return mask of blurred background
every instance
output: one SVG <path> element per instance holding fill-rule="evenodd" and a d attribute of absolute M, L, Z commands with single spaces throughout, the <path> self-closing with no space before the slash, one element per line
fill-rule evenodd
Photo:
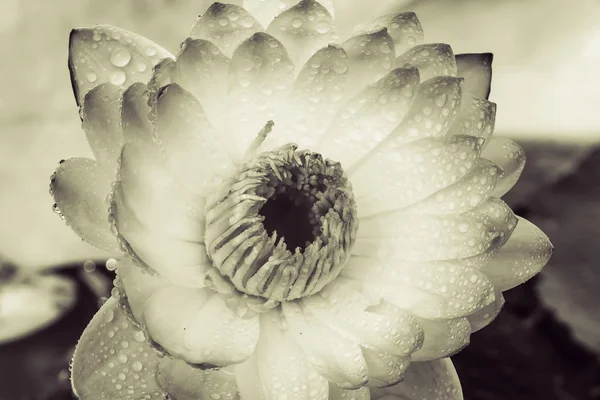
<path fill-rule="evenodd" d="M 528 162 L 520 182 L 505 198 L 517 213 L 533 221 L 549 235 L 556 248 L 552 260 L 537 278 L 506 293 L 507 303 L 504 311 L 491 327 L 473 335 L 471 346 L 454 358 L 468 400 L 521 399 L 600 399 L 600 296 L 600 247 L 600 149 L 600 77 L 597 73 L 600 56 L 600 3 L 596 0 L 409 0 L 405 9 L 417 12 L 425 31 L 425 42 L 450 42 L 455 52 L 494 52 L 492 93 L 490 99 L 498 104 L 495 135 L 512 137 L 526 149 Z M 77 156 L 91 156 L 79 120 L 67 69 L 67 44 L 70 29 L 102 23 L 115 25 L 145 35 L 175 54 L 196 18 L 203 0 L 2 0 L 0 7 L 0 50 L 2 54 L 0 104 L 0 261 L 0 290 L 10 282 L 33 282 L 36 271 L 58 271 L 65 281 L 44 281 L 43 287 L 57 302 L 54 312 L 64 315 L 57 324 L 17 342 L 0 344 L 0 400 L 68 398 L 67 364 L 70 350 L 96 309 L 98 296 L 105 295 L 113 277 L 102 265 L 111 256 L 82 243 L 51 210 L 53 201 L 48 193 L 49 177 L 61 159 Z M 65 300 L 73 290 L 80 294 L 75 305 Z M 9 311 L 0 305 L 0 328 Z M 96 268 L 84 268 L 85 260 L 96 260 Z"/>

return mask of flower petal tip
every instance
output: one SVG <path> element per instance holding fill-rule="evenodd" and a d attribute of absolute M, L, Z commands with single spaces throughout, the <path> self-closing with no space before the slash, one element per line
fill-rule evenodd
<path fill-rule="evenodd" d="M 464 77 L 466 81 L 465 86 L 465 92 L 469 93 L 488 100 L 491 90 L 493 53 L 470 53 L 468 54 L 456 54 L 456 62 L 458 71 L 456 75 Z"/>

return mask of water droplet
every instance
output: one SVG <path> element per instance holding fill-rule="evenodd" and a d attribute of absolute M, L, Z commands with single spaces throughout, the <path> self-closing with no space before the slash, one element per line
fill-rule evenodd
<path fill-rule="evenodd" d="M 146 55 L 150 57 L 156 55 L 157 50 L 153 47 L 151 46 L 147 48 L 146 49 Z"/>
<path fill-rule="evenodd" d="M 111 79 L 110 77 L 110 82 L 115 85 L 121 85 L 125 82 L 126 78 L 124 71 L 120 70 L 115 70 L 112 74 Z"/>
<path fill-rule="evenodd" d="M 136 361 L 132 363 L 132 369 L 137 372 L 138 372 L 142 371 L 143 367 L 142 363 L 138 361 Z"/>
<path fill-rule="evenodd" d="M 106 261 L 106 267 L 109 271 L 113 271 L 116 269 L 117 265 L 117 260 L 111 258 Z"/>
<path fill-rule="evenodd" d="M 94 83 L 97 79 L 97 75 L 93 72 L 89 72 L 86 74 L 86 78 L 90 83 Z"/>
<path fill-rule="evenodd" d="M 116 48 L 111 54 L 110 59 L 111 63 L 117 67 L 123 67 L 127 65 L 131 60 L 131 54 L 127 49 L 123 48 Z"/>
<path fill-rule="evenodd" d="M 448 98 L 446 93 L 442 93 L 435 98 L 435 104 L 440 107 L 443 107 L 446 103 Z"/>
<path fill-rule="evenodd" d="M 144 342 L 145 340 L 145 336 L 143 332 L 142 331 L 139 331 L 135 332 L 133 336 L 134 336 L 134 340 L 136 340 L 138 342 Z"/>
<path fill-rule="evenodd" d="M 298 18 L 294 18 L 292 21 L 292 25 L 294 28 L 298 28 L 302 26 L 302 20 Z"/>

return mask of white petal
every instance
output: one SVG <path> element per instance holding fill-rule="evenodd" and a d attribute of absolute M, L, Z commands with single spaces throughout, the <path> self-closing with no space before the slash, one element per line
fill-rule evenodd
<path fill-rule="evenodd" d="M 509 139 L 505 138 L 492 138 L 488 143 L 481 156 L 492 161 L 498 165 L 504 170 L 505 174 L 497 183 L 492 195 L 496 197 L 501 197 L 511 189 L 518 180 L 524 168 L 526 160 L 525 153 L 521 146 Z"/>
<path fill-rule="evenodd" d="M 408 67 L 418 68 L 422 80 L 424 81 L 437 76 L 450 76 L 455 77 L 457 73 L 457 69 L 454 54 L 452 49 L 449 45 L 440 43 L 434 44 L 422 44 L 414 47 L 397 57 L 395 61 L 395 67 L 410 68 Z"/>
<path fill-rule="evenodd" d="M 465 92 L 484 99 L 488 99 L 491 89 L 493 53 L 481 53 L 477 54 L 456 54 L 457 76 L 465 78 L 465 84 L 464 88 Z"/>
<path fill-rule="evenodd" d="M 278 128 L 278 116 L 277 111 L 285 100 L 292 85 L 294 74 L 294 67 L 283 45 L 270 35 L 263 33 L 257 33 L 242 43 L 235 51 L 230 62 L 228 90 L 230 106 L 228 119 L 232 137 L 229 141 L 236 144 L 243 153 L 268 121 L 273 120 L 276 125 L 271 135 L 275 135 Z"/>
<path fill-rule="evenodd" d="M 345 41 L 342 45 L 348 56 L 349 60 L 349 75 L 348 80 L 349 84 L 345 94 L 348 97 L 352 96 L 368 85 L 375 82 L 383 77 L 392 69 L 395 57 L 395 46 L 392 37 L 388 34 L 387 29 L 382 29 L 376 32 L 355 36 Z"/>
<path fill-rule="evenodd" d="M 463 400 L 462 390 L 458 376 L 449 358 L 446 358 L 438 360 L 425 362 L 412 362 L 406 374 L 404 381 L 396 385 L 381 389 L 371 388 L 371 399 L 376 400 L 423 400 L 428 399 L 443 400 Z"/>
<path fill-rule="evenodd" d="M 492 303 L 473 314 L 466 316 L 471 326 L 471 332 L 475 332 L 490 324 L 499 314 L 505 302 L 504 296 L 499 288 L 496 288 L 495 301 Z"/>
<path fill-rule="evenodd" d="M 198 20 L 191 31 L 190 37 L 194 39 L 203 39 L 211 42 L 219 48 L 227 57 L 231 57 L 236 47 L 255 33 L 264 31 L 262 25 L 255 19 L 253 15 L 240 6 L 214 2 L 208 9 Z"/>
<path fill-rule="evenodd" d="M 80 237 L 87 242 L 102 249 L 110 251 L 120 251 L 120 247 L 115 236 L 111 230 L 109 221 L 108 204 L 105 197 L 110 193 L 112 180 L 100 167 L 96 161 L 84 158 L 73 158 L 61 163 L 51 179 L 50 187 L 57 209 L 65 220 L 68 226 Z"/>
<path fill-rule="evenodd" d="M 357 199 L 360 218 L 408 206 L 415 203 L 460 180 L 473 168 L 478 157 L 482 143 L 477 138 L 465 136 L 455 136 L 446 139 L 426 138 L 408 143 L 399 147 L 383 144 L 378 151 L 371 153 L 366 161 L 351 174 L 351 178 Z"/>
<path fill-rule="evenodd" d="M 258 317 L 246 319 L 239 317 L 225 304 L 222 296 L 209 289 L 195 289 L 173 286 L 158 291 L 146 301 L 143 315 L 145 324 L 152 339 L 173 354 L 191 363 L 224 366 L 244 361 L 253 353 L 259 335 Z"/>
<path fill-rule="evenodd" d="M 368 378 L 366 365 L 360 347 L 356 342 L 341 335 L 323 324 L 305 309 L 301 307 L 302 301 L 298 302 L 282 302 L 282 309 L 289 327 L 289 332 L 305 353 L 307 358 L 318 372 L 331 382 L 343 388 L 350 389 L 357 388 L 365 384 Z"/>
<path fill-rule="evenodd" d="M 404 13 L 386 14 L 379 17 L 374 21 L 357 29 L 378 30 L 385 27 L 395 43 L 395 54 L 398 56 L 415 46 L 422 43 L 424 38 L 423 30 L 420 22 L 414 12 L 402 12 Z"/>
<path fill-rule="evenodd" d="M 72 383 L 74 391 L 80 399 L 87 400 L 105 398 L 117 398 L 150 399 L 163 400 L 166 394 L 158 385 L 155 378 L 156 371 L 160 358 L 154 349 L 147 343 L 143 332 L 132 325 L 121 310 L 116 299 L 110 298 L 102 307 L 87 326 L 78 343 L 74 354 L 72 366 Z"/>
<path fill-rule="evenodd" d="M 379 0 L 375 2 L 363 2 L 343 0 L 333 0 L 334 17 L 336 18 L 336 23 L 340 25 L 342 37 L 348 37 L 354 28 L 362 22 L 371 20 L 382 15 L 392 13 L 397 13 L 405 9 L 409 0 Z"/>
<path fill-rule="evenodd" d="M 383 299 L 402 309 L 420 317 L 434 319 L 454 318 L 464 316 L 476 312 L 494 301 L 494 287 L 484 274 L 478 271 L 444 262 L 428 263 L 405 262 L 391 259 L 382 260 L 371 257 L 352 256 L 339 275 L 363 282 L 363 292 L 372 299 Z"/>
<path fill-rule="evenodd" d="M 107 174 L 114 176 L 117 171 L 118 160 L 123 142 L 123 135 L 120 123 L 121 117 L 121 97 L 123 93 L 122 89 L 110 83 L 104 83 L 94 88 L 86 94 L 83 102 L 82 115 L 82 127 L 85 131 L 88 142 L 98 163 L 105 169 Z"/>
<path fill-rule="evenodd" d="M 369 376 L 369 387 L 383 387 L 395 384 L 402 380 L 410 362 L 410 356 L 398 356 L 376 349 L 363 347 L 363 356 L 367 365 Z"/>
<path fill-rule="evenodd" d="M 502 169 L 494 163 L 484 158 L 479 158 L 471 171 L 457 182 L 404 209 L 400 212 L 410 214 L 414 213 L 421 214 L 457 214 L 465 212 L 476 207 L 488 199 L 491 195 L 497 181 L 503 174 Z"/>
<path fill-rule="evenodd" d="M 145 268 L 130 257 L 124 257 L 118 261 L 117 268 L 117 274 L 127 299 L 131 311 L 134 317 L 138 321 L 143 321 L 143 316 L 146 301 L 154 294 L 162 289 L 172 285 L 167 279 L 161 275 Z"/>
<path fill-rule="evenodd" d="M 205 40 L 188 38 L 183 44 L 176 62 L 177 74 L 176 81 L 199 101 L 206 113 L 211 125 L 220 130 L 224 130 L 227 123 L 225 119 L 227 111 L 227 77 L 230 59 L 226 56 L 212 43 Z"/>
<path fill-rule="evenodd" d="M 275 17 L 289 8 L 297 4 L 299 0 L 244 0 L 243 3 L 245 9 L 258 19 L 263 26 L 267 26 L 272 22 Z"/>
<path fill-rule="evenodd" d="M 182 360 L 164 357 L 159 364 L 156 378 L 161 387 L 173 398 L 180 400 L 239 400 L 238 391 L 233 372 L 228 368 L 222 368 L 218 370 L 204 370 L 197 368 L 191 366 Z"/>
<path fill-rule="evenodd" d="M 553 247 L 548 238 L 542 231 L 533 224 L 527 220 L 519 217 L 519 223 L 508 241 L 502 247 L 499 251 L 481 270 L 500 290 L 504 291 L 512 288 L 526 281 L 538 273 L 546 264 L 550 258 L 552 253 Z"/>
<path fill-rule="evenodd" d="M 312 399 L 317 400 L 328 400 L 329 385 L 328 381 L 318 373 L 306 359 L 301 349 L 292 338 L 289 332 L 284 329 L 285 323 L 280 311 L 276 310 L 260 315 L 260 337 L 253 355 L 245 362 L 235 366 L 235 373 L 240 392 L 241 398 L 257 400 L 273 400 L 277 399 L 298 400 Z"/>
<path fill-rule="evenodd" d="M 226 175 L 232 166 L 229 155 L 228 141 L 221 135 L 217 134 L 208 120 L 203 109 L 193 95 L 186 91 L 177 84 L 170 84 L 159 91 L 156 107 L 157 113 L 155 123 L 159 141 L 164 150 L 175 178 L 190 190 L 201 195 L 206 195 L 209 187 L 218 182 L 218 178 L 221 174 Z"/>
<path fill-rule="evenodd" d="M 305 64 L 294 83 L 285 107 L 280 113 L 284 117 L 282 122 L 278 122 L 279 128 L 275 134 L 269 135 L 265 141 L 264 148 L 273 148 L 291 142 L 298 143 L 301 148 L 314 148 L 317 139 L 324 134 L 342 101 L 348 74 L 348 57 L 343 49 L 332 44 L 315 53 Z"/>
<path fill-rule="evenodd" d="M 422 338 L 422 331 L 417 322 L 412 315 L 386 302 L 371 306 L 368 299 L 358 291 L 351 288 L 349 284 L 344 284 L 345 279 L 337 279 L 317 294 L 303 300 L 303 307 L 323 323 L 338 331 L 343 330 L 352 336 L 361 346 L 365 346 L 398 356 L 408 356 L 420 346 Z"/>
<path fill-rule="evenodd" d="M 318 2 L 314 0 L 302 0 L 295 6 L 279 14 L 267 28 L 267 32 L 281 41 L 287 50 L 294 64 L 298 66 L 303 65 L 317 50 L 330 43 L 335 42 L 336 37 L 333 19 L 326 8 Z"/>
<path fill-rule="evenodd" d="M 343 105 L 319 143 L 318 147 L 326 157 L 342 163 L 346 170 L 381 143 L 404 118 L 414 98 L 419 82 L 419 76 L 416 69 L 395 69 L 375 83 L 367 87 L 347 103 Z"/>
<path fill-rule="evenodd" d="M 475 97 L 464 90 L 464 82 L 463 84 L 463 95 L 460 110 L 456 118 L 448 131 L 448 135 L 464 135 L 480 137 L 488 141 L 491 137 L 494 129 L 496 112 L 496 104 L 481 98 Z"/>
<path fill-rule="evenodd" d="M 128 31 L 107 25 L 101 25 L 93 28 L 76 29 L 71 31 L 69 42 L 69 68 L 71 75 L 71 80 L 77 104 L 81 104 L 85 95 L 94 87 L 103 83 L 108 82 L 121 88 L 125 88 L 136 82 L 146 83 L 149 79 L 153 68 L 161 59 L 173 57 L 170 53 L 148 39 Z"/>
<path fill-rule="evenodd" d="M 146 85 L 141 83 L 135 83 L 124 91 L 121 103 L 121 123 L 123 134 L 123 143 L 130 143 L 153 144 L 153 139 L 152 132 L 153 128 L 148 116 L 150 109 L 148 105 L 148 101 L 149 93 Z"/>
<path fill-rule="evenodd" d="M 424 333 L 424 341 L 422 347 L 412 355 L 412 361 L 428 361 L 450 356 L 456 353 L 468 345 L 470 340 L 470 335 L 472 331 L 468 318 L 462 317 L 460 318 L 433 320 L 422 318 L 418 319 L 419 323 L 423 329 Z"/>

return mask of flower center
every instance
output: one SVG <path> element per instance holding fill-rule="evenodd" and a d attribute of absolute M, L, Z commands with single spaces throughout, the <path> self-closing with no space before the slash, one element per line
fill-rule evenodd
<path fill-rule="evenodd" d="M 242 165 L 235 176 L 227 184 L 223 191 L 207 210 L 206 233 L 205 237 L 208 255 L 221 276 L 227 277 L 238 290 L 247 294 L 278 301 L 292 300 L 314 294 L 337 276 L 348 258 L 357 230 L 356 206 L 350 184 L 339 163 L 324 160 L 320 154 L 298 150 L 296 145 L 289 144 L 276 150 L 262 153 Z"/>

